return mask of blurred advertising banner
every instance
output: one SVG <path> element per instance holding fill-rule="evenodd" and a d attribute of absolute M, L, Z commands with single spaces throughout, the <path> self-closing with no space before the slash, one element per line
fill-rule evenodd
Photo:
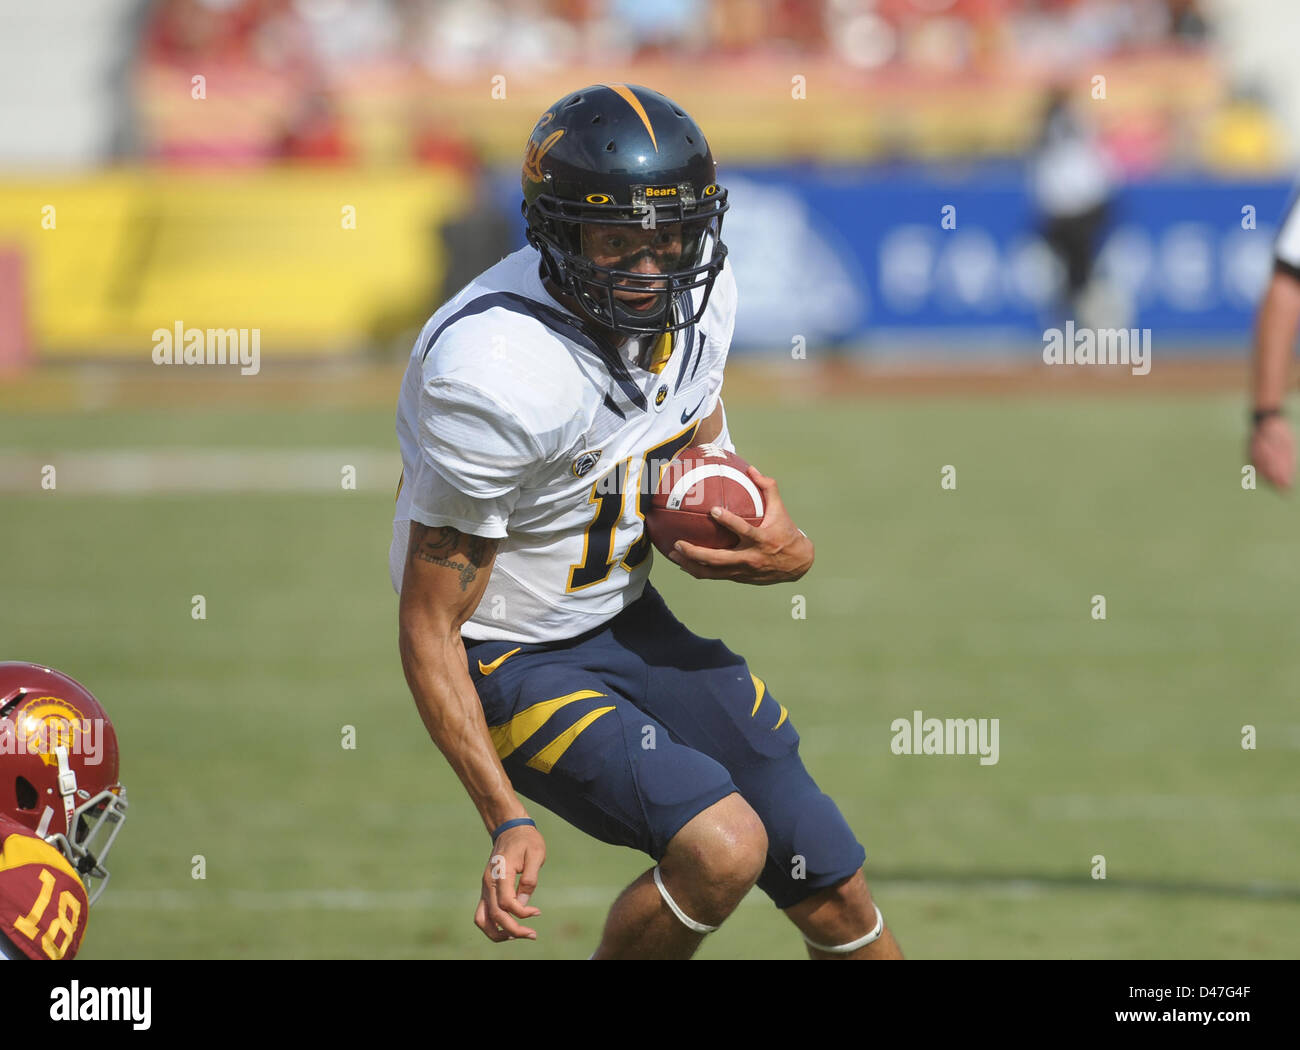
<path fill-rule="evenodd" d="M 437 169 L 323 170 L 283 168 L 258 171 L 160 173 L 126 170 L 74 178 L 7 180 L 0 185 L 0 258 L 6 259 L 0 357 L 12 362 L 28 355 L 14 340 L 27 339 L 40 359 L 101 357 L 150 358 L 159 331 L 216 330 L 257 331 L 266 359 L 348 354 L 417 327 L 450 294 L 508 248 L 523 243 L 517 174 L 494 178 L 488 218 L 470 177 Z M 734 343 L 738 351 L 787 352 L 794 343 L 872 348 L 898 340 L 910 353 L 1012 350 L 1035 343 L 1069 313 L 1062 303 L 1062 263 L 1048 246 L 1021 165 L 1006 164 L 942 173 L 928 166 L 875 169 L 786 166 L 733 169 L 726 179 L 732 205 L 723 227 L 742 297 Z M 1118 187 L 1096 232 L 1095 264 L 1083 302 L 1099 326 L 1150 328 L 1187 346 L 1243 340 L 1270 269 L 1272 240 L 1292 189 L 1286 181 L 1186 176 L 1131 181 Z"/>
<path fill-rule="evenodd" d="M 950 178 L 919 169 L 841 175 L 776 169 L 746 172 L 727 180 L 732 206 L 724 225 L 742 298 L 736 334 L 737 346 L 776 349 L 777 333 L 801 334 L 813 341 L 868 343 L 891 337 L 938 335 L 949 348 L 1006 337 L 1018 343 L 1040 339 L 1044 327 L 1060 323 L 1068 312 L 1062 299 L 1064 266 L 1043 238 L 1044 220 L 1036 211 L 1021 169 L 1009 167 L 982 172 L 964 170 Z M 1117 326 L 1149 328 L 1187 343 L 1245 337 L 1271 268 L 1273 238 L 1292 189 L 1287 181 L 1219 181 L 1204 177 L 1150 179 L 1118 187 L 1095 231 L 1095 262 L 1083 300 L 1095 321 Z"/>
<path fill-rule="evenodd" d="M 284 168 L 274 170 L 183 173 L 124 170 L 71 178 L 11 179 L 0 182 L 0 254 L 20 258 L 27 301 L 25 317 L 34 347 L 43 359 L 101 357 L 150 359 L 161 331 L 256 331 L 265 358 L 349 353 L 411 323 L 418 325 L 435 306 L 448 265 L 441 229 L 465 210 L 468 186 L 462 175 L 413 168 L 375 173 Z"/>
<path fill-rule="evenodd" d="M 787 353 L 798 336 L 807 344 L 869 349 L 898 340 L 910 353 L 1021 349 L 1040 344 L 1044 328 L 1061 324 L 1069 314 L 1062 298 L 1064 266 L 1049 247 L 1021 164 L 966 167 L 946 175 L 933 168 L 908 166 L 883 170 L 783 167 L 732 169 L 723 179 L 731 205 L 722 227 L 741 295 L 734 345 L 738 351 Z M 1103 326 L 1151 328 L 1189 348 L 1244 339 L 1271 269 L 1272 242 L 1293 188 L 1284 180 L 1227 181 L 1206 175 L 1129 182 L 1118 187 L 1095 234 L 1095 263 L 1085 300 L 1093 322 Z M 518 215 L 518 178 L 502 175 L 494 194 L 499 206 Z"/>

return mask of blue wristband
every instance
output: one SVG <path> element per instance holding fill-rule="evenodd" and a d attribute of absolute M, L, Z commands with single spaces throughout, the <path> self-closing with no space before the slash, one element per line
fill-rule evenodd
<path fill-rule="evenodd" d="M 491 836 L 493 843 L 507 830 L 517 826 L 528 825 L 536 827 L 535 821 L 530 818 L 517 818 L 505 822 L 493 831 Z"/>

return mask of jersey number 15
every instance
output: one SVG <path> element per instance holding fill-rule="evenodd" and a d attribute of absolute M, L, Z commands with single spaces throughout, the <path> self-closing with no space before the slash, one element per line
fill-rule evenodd
<path fill-rule="evenodd" d="M 584 535 L 584 548 L 581 562 L 570 567 L 567 592 L 573 592 L 605 581 L 619 562 L 613 557 L 613 547 L 619 522 L 623 514 L 626 495 L 631 490 L 627 484 L 633 461 L 630 457 L 618 464 L 594 483 L 588 500 L 598 508 Z M 650 498 L 665 468 L 678 453 L 691 444 L 698 422 L 681 433 L 646 451 L 643 457 L 633 504 L 636 514 L 643 522 Z M 651 544 L 644 527 L 621 560 L 622 567 L 630 571 L 646 560 Z"/>

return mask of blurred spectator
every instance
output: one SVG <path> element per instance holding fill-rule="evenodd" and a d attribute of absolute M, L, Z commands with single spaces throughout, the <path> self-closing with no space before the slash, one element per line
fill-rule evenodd
<path fill-rule="evenodd" d="M 148 23 L 143 50 L 146 59 L 171 65 L 177 65 L 199 59 L 222 61 L 247 60 L 253 55 L 252 43 L 261 24 L 283 5 L 283 0 L 163 0 L 155 5 Z"/>
<path fill-rule="evenodd" d="M 1199 0 L 1167 0 L 1170 22 L 1171 37 L 1184 42 L 1199 44 L 1204 43 L 1209 35 L 1209 24 L 1200 10 Z"/>
<path fill-rule="evenodd" d="M 769 37 L 806 54 L 815 54 L 823 52 L 827 46 L 826 23 L 828 3 L 823 0 L 775 0 L 769 27 Z"/>
<path fill-rule="evenodd" d="M 1205 129 L 1202 161 L 1207 168 L 1227 174 L 1256 174 L 1280 170 L 1283 160 L 1281 150 L 1284 134 L 1265 106 L 1258 92 L 1240 88 L 1226 104 L 1214 114 Z"/>
<path fill-rule="evenodd" d="M 698 52 L 706 42 L 708 28 L 705 5 L 698 0 L 661 0 L 652 4 L 639 0 L 609 0 L 609 18 L 629 35 L 634 59 L 674 58 Z"/>
<path fill-rule="evenodd" d="M 292 0 L 292 14 L 303 28 L 308 47 L 313 57 L 320 65 L 332 68 L 390 58 L 395 54 L 399 43 L 399 29 L 394 5 L 388 0 Z"/>
<path fill-rule="evenodd" d="M 345 134 L 337 105 L 329 92 L 318 88 L 305 98 L 282 135 L 276 151 L 277 156 L 288 160 L 333 163 L 349 161 L 353 155 Z"/>
<path fill-rule="evenodd" d="M 1107 129 L 1117 153 L 1135 172 L 1199 156 L 1204 127 L 1223 78 L 1196 57 L 1209 32 L 1200 0 L 513 0 L 156 0 L 149 6 L 140 75 L 141 138 L 153 156 L 342 159 L 364 149 L 366 159 L 457 157 L 457 143 L 415 130 L 402 116 L 438 85 L 431 109 L 452 120 L 466 118 L 494 158 L 505 154 L 504 131 L 474 104 L 488 97 L 511 101 L 580 67 L 590 79 L 615 77 L 651 83 L 665 74 L 682 82 L 698 73 L 725 129 L 755 154 L 786 155 L 803 140 L 787 128 L 771 130 L 758 85 L 806 73 L 810 98 L 851 100 L 857 77 L 870 78 L 884 104 L 859 119 L 854 146 L 827 145 L 826 152 L 877 160 L 895 144 L 903 157 L 948 158 L 1027 149 L 1030 127 L 1016 101 L 1045 82 L 1114 55 L 1144 67 L 1131 79 Z M 1215 138 L 1233 158 L 1257 150 L 1247 111 L 1238 106 L 1216 125 Z M 179 86 L 201 73 L 215 86 L 209 105 L 196 109 Z M 989 88 L 989 106 L 970 106 L 969 90 Z M 322 82 L 331 84 L 332 100 L 310 98 Z M 1196 134 L 1170 142 L 1191 120 Z M 1107 66 L 1120 79 L 1133 67 Z M 775 68 L 792 57 L 798 66 Z"/>
<path fill-rule="evenodd" d="M 436 78 L 445 79 L 488 73 L 510 76 L 533 70 L 559 69 L 574 59 L 581 42 L 576 28 L 552 11 L 540 0 L 448 0 L 442 3 L 417 8 L 418 35 L 411 45 L 418 63 Z"/>
<path fill-rule="evenodd" d="M 1044 237 L 1063 265 L 1065 273 L 1065 298 L 1072 316 L 1077 315 L 1085 289 L 1089 283 L 1103 225 L 1114 193 L 1109 162 L 1073 107 L 1065 89 L 1059 87 L 1050 91 L 1044 111 L 1038 141 L 1030 163 L 1031 194 L 1042 216 Z"/>
<path fill-rule="evenodd" d="M 1122 119 L 1113 121 L 1103 135 L 1105 154 L 1123 176 L 1129 179 L 1147 176 L 1168 165 L 1177 155 L 1180 145 L 1185 149 L 1186 144 L 1181 142 L 1184 123 L 1175 107 L 1154 104 L 1124 114 Z"/>
<path fill-rule="evenodd" d="M 709 32 L 706 38 L 711 50 L 720 55 L 732 55 L 752 51 L 764 41 L 769 16 L 767 10 L 768 4 L 762 0 L 713 0 L 708 12 L 709 16 L 706 22 Z"/>
<path fill-rule="evenodd" d="M 412 157 L 420 164 L 436 167 L 451 167 L 467 175 L 474 176 L 480 173 L 482 162 L 472 143 L 450 123 L 431 113 L 414 117 L 414 128 L 411 133 Z"/>

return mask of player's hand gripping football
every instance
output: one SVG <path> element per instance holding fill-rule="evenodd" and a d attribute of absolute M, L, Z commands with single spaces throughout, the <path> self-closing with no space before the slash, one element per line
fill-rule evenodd
<path fill-rule="evenodd" d="M 676 544 L 670 558 L 692 576 L 702 579 L 724 579 L 753 584 L 774 584 L 798 580 L 808 571 L 814 560 L 813 543 L 793 523 L 780 497 L 776 481 L 751 466 L 747 472 L 762 493 L 765 509 L 763 520 L 757 527 L 751 525 L 735 514 L 720 507 L 712 508 L 711 517 L 739 537 L 738 546 L 728 549 L 712 549 L 698 546 L 683 540 Z"/>
<path fill-rule="evenodd" d="M 1290 489 L 1295 473 L 1296 459 L 1293 433 L 1289 422 L 1281 416 L 1274 415 L 1263 419 L 1254 429 L 1251 437 L 1249 451 L 1250 461 L 1266 481 L 1283 490 Z"/>
<path fill-rule="evenodd" d="M 484 873 L 481 895 L 475 914 L 475 923 L 491 941 L 500 942 L 518 938 L 537 940 L 536 931 L 519 923 L 515 919 L 529 919 L 541 914 L 540 909 L 528 905 L 529 898 L 536 889 L 540 869 L 545 861 L 545 843 L 539 831 L 529 824 L 507 829 L 495 842 Z"/>

